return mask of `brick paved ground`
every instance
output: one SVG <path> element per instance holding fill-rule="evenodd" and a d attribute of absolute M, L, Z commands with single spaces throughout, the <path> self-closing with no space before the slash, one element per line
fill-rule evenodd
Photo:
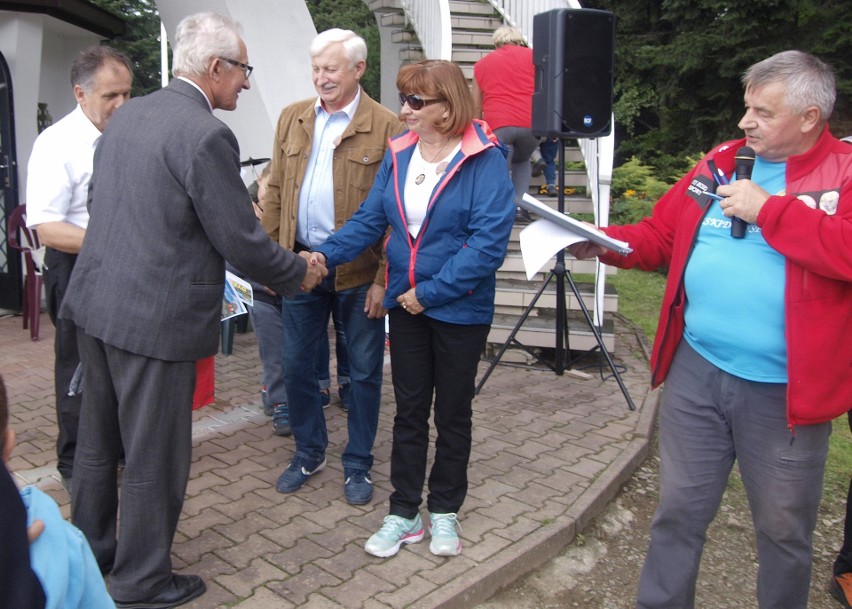
<path fill-rule="evenodd" d="M 195 413 L 193 432 L 194 456 L 186 501 L 173 548 L 175 569 L 204 576 L 209 591 L 187 609 L 230 607 L 257 609 L 297 607 L 336 608 L 469 607 L 489 597 L 495 590 L 551 558 L 603 508 L 645 455 L 658 395 L 648 389 L 648 365 L 638 339 L 623 322 L 617 321 L 616 361 L 626 368 L 621 374 L 639 411 L 629 412 L 615 379 L 585 378 L 501 365 L 497 367 L 474 402 L 474 442 L 469 473 L 470 490 L 461 514 L 463 555 L 451 558 L 432 556 L 426 541 L 405 547 L 392 559 L 378 559 L 363 552 L 363 544 L 387 513 L 393 404 L 389 363 L 385 368 L 381 417 L 375 449 L 374 498 L 369 506 L 349 506 L 343 498 L 340 456 L 346 440 L 346 419 L 335 398 L 326 413 L 329 430 L 328 467 L 294 495 L 277 494 L 273 483 L 293 455 L 293 439 L 274 436 L 259 403 L 260 368 L 253 334 L 236 334 L 233 355 L 216 357 L 216 403 Z M 0 319 L 0 369 L 9 390 L 18 444 L 10 464 L 20 484 L 37 484 L 57 501 L 67 517 L 70 503 L 55 470 L 54 444 L 56 431 L 52 397 L 53 328 L 44 314 L 40 341 L 31 342 L 18 317 Z"/>

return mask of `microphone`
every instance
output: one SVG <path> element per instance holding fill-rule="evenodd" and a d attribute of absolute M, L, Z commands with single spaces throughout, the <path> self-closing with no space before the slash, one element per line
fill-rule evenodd
<path fill-rule="evenodd" d="M 736 179 L 751 179 L 752 170 L 755 162 L 755 151 L 750 147 L 745 146 L 740 148 L 736 153 L 735 157 L 736 167 Z M 731 236 L 734 238 L 743 239 L 746 233 L 748 224 L 749 223 L 733 215 L 731 227 Z"/>

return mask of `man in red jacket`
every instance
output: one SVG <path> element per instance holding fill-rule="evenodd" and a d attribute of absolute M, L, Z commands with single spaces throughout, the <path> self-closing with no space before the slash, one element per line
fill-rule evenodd
<path fill-rule="evenodd" d="M 648 553 L 639 584 L 637 608 L 694 608 L 695 585 L 707 528 L 717 512 L 733 463 L 737 459 L 752 512 L 759 563 L 757 595 L 760 608 L 806 609 L 812 562 L 812 536 L 820 500 L 831 420 L 852 408 L 852 383 L 847 382 L 852 363 L 852 330 L 847 322 L 852 306 L 852 150 L 829 134 L 828 123 L 836 97 L 833 71 L 816 57 L 797 51 L 785 51 L 751 66 L 743 75 L 745 112 L 739 124 L 746 138 L 717 146 L 656 203 L 652 216 L 635 225 L 605 228 L 608 235 L 629 242 L 634 252 L 622 258 L 585 241 L 570 248 L 575 257 L 599 256 L 605 263 L 648 270 L 668 266 L 669 274 L 652 360 L 653 385 L 667 381 L 660 410 L 661 491 Z M 753 149 L 753 171 L 745 178 L 740 147 Z M 734 216 L 748 223 L 739 239 L 731 231 Z"/>

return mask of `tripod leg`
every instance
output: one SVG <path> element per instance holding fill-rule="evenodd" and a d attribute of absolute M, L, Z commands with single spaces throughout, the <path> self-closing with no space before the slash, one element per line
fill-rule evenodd
<path fill-rule="evenodd" d="M 566 269 L 565 274 L 567 279 L 578 302 L 589 327 L 594 335 L 598 345 L 608 364 L 628 404 L 629 411 L 636 410 L 636 406 L 632 400 L 617 368 L 605 346 L 599 330 L 593 321 L 592 317 L 581 296 L 578 288 L 571 275 Z"/>
<path fill-rule="evenodd" d="M 491 363 L 482 378 L 477 385 L 475 389 L 475 395 L 478 395 L 481 389 L 505 353 L 511 343 L 516 342 L 515 337 L 535 306 L 541 296 L 556 274 L 551 270 L 547 277 L 521 316 L 508 337 L 501 347 L 497 355 Z"/>

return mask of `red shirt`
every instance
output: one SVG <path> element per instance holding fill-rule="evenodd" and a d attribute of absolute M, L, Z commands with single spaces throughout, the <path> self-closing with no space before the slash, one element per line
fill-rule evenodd
<path fill-rule="evenodd" d="M 496 49 L 477 62 L 474 67 L 474 76 L 482 94 L 482 108 L 483 118 L 493 130 L 508 126 L 531 128 L 532 98 L 534 90 L 534 69 L 532 49 L 516 45 L 506 45 Z"/>

